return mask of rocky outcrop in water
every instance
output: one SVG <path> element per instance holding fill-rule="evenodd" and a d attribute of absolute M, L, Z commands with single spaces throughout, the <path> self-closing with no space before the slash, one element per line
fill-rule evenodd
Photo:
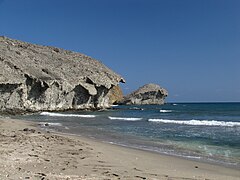
<path fill-rule="evenodd" d="M 138 105 L 153 104 L 164 104 L 164 100 L 168 95 L 168 93 L 166 89 L 162 88 L 158 85 L 154 84 L 147 84 L 141 87 L 137 90 L 130 94 L 124 97 L 122 101 L 120 101 L 120 104 L 128 104 L 126 105 L 134 104 Z"/>
<path fill-rule="evenodd" d="M 105 108 L 111 106 L 110 94 L 110 90 L 124 80 L 121 76 L 115 73 L 97 60 L 82 54 L 53 47 L 36 45 L 15 40 L 4 37 L 0 37 L 0 66 L 1 70 L 0 75 L 0 112 L 8 112 L 13 113 L 30 111 L 30 112 L 46 110 L 92 109 Z"/>

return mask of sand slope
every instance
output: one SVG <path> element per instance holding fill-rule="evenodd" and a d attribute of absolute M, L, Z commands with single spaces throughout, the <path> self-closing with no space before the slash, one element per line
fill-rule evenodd
<path fill-rule="evenodd" d="M 50 133 L 41 131 L 37 128 L 35 124 L 24 121 L 0 118 L 0 179 L 77 179 L 152 179 L 209 179 L 224 180 L 239 179 L 240 175 L 240 171 L 219 166 L 191 161 L 169 156 L 166 156 L 148 152 L 121 147 L 92 140 L 81 137 L 70 136 Z"/>

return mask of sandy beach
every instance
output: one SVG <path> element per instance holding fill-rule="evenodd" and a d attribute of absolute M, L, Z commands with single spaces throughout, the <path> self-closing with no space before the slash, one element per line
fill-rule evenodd
<path fill-rule="evenodd" d="M 240 178 L 240 170 L 228 168 L 221 166 L 208 164 L 179 158 L 175 157 L 162 155 L 150 152 L 132 149 L 101 142 L 95 140 L 82 137 L 66 135 L 41 131 L 35 123 L 0 117 L 0 179 L 64 179 L 136 179 L 163 179 L 170 180 L 174 179 L 178 180 L 183 179 L 195 179 L 236 180 Z"/>

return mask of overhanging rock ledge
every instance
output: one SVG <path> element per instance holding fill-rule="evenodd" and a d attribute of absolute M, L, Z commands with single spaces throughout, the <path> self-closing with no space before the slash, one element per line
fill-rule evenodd
<path fill-rule="evenodd" d="M 32 112 L 48 110 L 49 111 L 75 110 L 82 109 L 95 109 L 106 108 L 110 106 L 112 101 L 110 98 L 111 89 L 116 86 L 121 82 L 126 82 L 123 78 L 104 65 L 100 62 L 90 57 L 83 54 L 53 47 L 36 45 L 12 39 L 2 36 L 0 38 L 0 66 L 1 70 L 0 75 L 0 113 L 13 113 Z"/>

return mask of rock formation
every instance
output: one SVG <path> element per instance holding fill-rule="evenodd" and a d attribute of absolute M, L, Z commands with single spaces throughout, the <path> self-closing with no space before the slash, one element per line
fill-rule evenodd
<path fill-rule="evenodd" d="M 98 61 L 92 58 L 82 54 L 53 47 L 36 45 L 15 40 L 4 37 L 0 37 L 0 66 L 1 70 L 0 75 L 0 112 L 9 112 L 13 113 L 31 111 L 29 112 L 48 110 L 90 109 L 106 108 L 110 106 L 110 90 L 121 82 L 125 82 L 123 78 Z"/>
<path fill-rule="evenodd" d="M 110 103 L 112 104 L 116 104 L 123 99 L 123 93 L 121 88 L 119 87 L 121 86 L 115 86 L 109 91 L 109 95 Z"/>
<path fill-rule="evenodd" d="M 160 87 L 159 85 L 153 84 L 147 84 L 141 87 L 137 90 L 130 94 L 124 97 L 122 101 L 120 101 L 120 104 L 128 104 L 126 105 L 134 104 L 138 105 L 153 104 L 164 104 L 164 100 L 166 96 L 167 98 L 168 93 L 165 89 Z"/>

